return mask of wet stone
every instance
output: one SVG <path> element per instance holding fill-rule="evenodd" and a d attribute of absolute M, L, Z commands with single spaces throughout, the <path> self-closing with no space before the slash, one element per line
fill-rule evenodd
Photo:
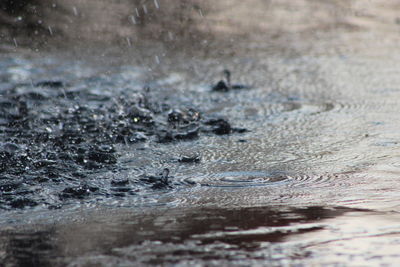
<path fill-rule="evenodd" d="M 10 202 L 10 206 L 13 208 L 19 208 L 19 209 L 27 207 L 32 207 L 38 205 L 38 203 L 30 199 L 26 198 L 19 198 Z"/>
<path fill-rule="evenodd" d="M 231 126 L 226 120 L 222 119 L 212 119 L 204 123 L 207 125 L 213 126 L 212 127 L 212 132 L 218 135 L 222 135 L 229 134 L 232 132 L 232 128 Z"/>
<path fill-rule="evenodd" d="M 99 190 L 99 188 L 86 185 L 81 185 L 83 186 L 73 187 L 68 187 L 64 189 L 60 195 L 61 200 L 62 199 L 71 198 L 81 199 L 86 197 L 90 195 L 90 194 Z"/>
<path fill-rule="evenodd" d="M 88 159 L 99 163 L 110 164 L 115 164 L 117 161 L 117 159 L 115 155 L 108 153 L 100 151 L 92 151 L 88 153 Z"/>
<path fill-rule="evenodd" d="M 0 192 L 3 197 L 1 207 L 26 208 L 35 205 L 22 199 L 34 200 L 37 205 L 49 203 L 58 207 L 66 200 L 88 198 L 95 194 L 120 194 L 128 197 L 141 187 L 137 184 L 116 180 L 110 181 L 111 186 L 104 188 L 91 187 L 87 185 L 71 186 L 71 182 L 76 183 L 87 183 L 93 176 L 108 170 L 113 171 L 125 167 L 118 159 L 119 155 L 115 148 L 117 144 L 129 145 L 140 142 L 158 142 L 163 143 L 195 140 L 203 133 L 224 134 L 234 132 L 228 123 L 223 121 L 211 122 L 203 117 L 200 111 L 193 108 L 180 107 L 166 102 L 168 100 L 156 98 L 152 91 L 132 93 L 124 93 L 111 97 L 87 86 L 72 88 L 63 88 L 67 85 L 62 81 L 41 81 L 33 85 L 29 84 L 16 85 L 2 92 L 0 103 L 0 175 L 5 177 L 0 184 Z M 161 174 L 137 182 L 142 185 L 147 184 L 153 189 L 165 189 L 172 188 L 168 176 Z M 28 188 L 42 188 L 51 194 L 59 196 L 56 201 L 43 199 L 39 192 Z M 183 158 L 182 162 L 197 162 L 201 159 Z M 132 148 L 137 150 L 144 149 L 133 145 Z M 12 201 L 16 201 L 12 206 Z"/>
<path fill-rule="evenodd" d="M 231 84 L 231 71 L 226 69 L 223 71 L 223 75 L 224 79 L 219 81 L 217 84 L 212 87 L 212 91 L 223 92 L 227 92 L 231 90 L 232 89 L 238 90 L 241 89 L 250 89 L 251 87 L 246 85 L 240 84 Z"/>
<path fill-rule="evenodd" d="M 232 128 L 232 132 L 237 133 L 245 133 L 249 131 L 248 129 L 244 128 Z"/>
<path fill-rule="evenodd" d="M 178 140 L 191 140 L 197 138 L 199 133 L 199 129 L 197 128 L 193 129 L 191 129 L 184 132 L 179 132 L 174 135 L 174 138 Z"/>
<path fill-rule="evenodd" d="M 9 181 L 10 182 L 0 183 L 0 192 L 10 192 L 20 187 L 22 183 L 21 182 Z"/>
<path fill-rule="evenodd" d="M 111 185 L 114 186 L 125 186 L 129 184 L 129 180 L 127 179 L 114 179 L 111 181 Z"/>
<path fill-rule="evenodd" d="M 201 118 L 200 112 L 196 111 L 197 110 L 191 108 L 187 110 L 178 110 L 180 109 L 171 110 L 168 114 L 168 122 L 174 124 L 190 124 L 188 123 L 199 121 Z"/>
<path fill-rule="evenodd" d="M 227 86 L 227 84 L 222 80 L 220 81 L 215 85 L 212 88 L 213 91 L 222 92 L 227 92 L 231 89 Z"/>
<path fill-rule="evenodd" d="M 177 160 L 179 161 L 177 162 L 186 163 L 199 163 L 201 161 L 201 157 L 199 155 L 196 155 L 192 156 L 183 156 Z"/>
<path fill-rule="evenodd" d="M 153 185 L 150 187 L 153 189 L 165 189 L 172 188 L 172 187 L 169 180 L 170 178 L 174 178 L 169 176 L 169 169 L 167 168 L 165 168 L 162 173 L 159 174 L 155 176 L 145 176 L 139 179 L 141 181 L 145 183 Z"/>
<path fill-rule="evenodd" d="M 65 85 L 63 81 L 59 81 L 57 80 L 53 81 L 49 80 L 44 80 L 46 81 L 40 81 L 35 84 L 35 87 L 43 87 L 60 88 L 65 87 Z"/>

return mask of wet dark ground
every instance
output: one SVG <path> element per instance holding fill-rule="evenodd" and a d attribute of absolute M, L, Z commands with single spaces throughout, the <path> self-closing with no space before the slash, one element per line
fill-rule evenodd
<path fill-rule="evenodd" d="M 176 46 L 130 40 L 122 47 L 86 49 L 53 53 L 3 45 L 0 64 L 0 262 L 6 266 L 135 266 L 139 265 L 214 266 L 302 266 L 395 265 L 398 260 L 398 246 L 400 242 L 398 179 L 399 108 L 397 26 L 382 21 L 391 13 L 378 5 L 369 16 L 351 16 L 342 21 L 335 21 L 335 32 L 307 26 L 304 32 L 296 22 L 300 6 L 277 7 L 278 17 L 288 20 L 281 37 L 259 34 L 270 26 L 258 21 L 256 29 L 250 27 L 261 15 L 255 7 L 266 4 L 254 0 L 251 7 L 242 4 L 205 17 L 208 27 L 213 24 L 221 40 L 207 39 L 199 45 L 196 39 L 183 41 Z M 212 90 L 226 68 L 232 72 L 232 83 L 250 86 L 240 90 L 227 87 L 216 92 Z M 238 21 L 232 18 L 242 18 L 254 32 L 245 38 L 233 33 Z M 271 22 L 276 28 L 283 23 L 278 20 Z M 170 174 L 161 174 L 167 168 Z"/>

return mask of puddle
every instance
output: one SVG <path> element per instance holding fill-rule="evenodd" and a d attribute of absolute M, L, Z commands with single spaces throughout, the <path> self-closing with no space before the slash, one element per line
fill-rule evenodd
<path fill-rule="evenodd" d="M 197 39 L 179 39 L 176 32 L 161 32 L 152 42 L 136 37 L 122 38 L 124 46 L 117 45 L 106 50 L 94 47 L 89 51 L 34 52 L 4 45 L 0 60 L 0 262 L 8 266 L 120 266 L 143 265 L 206 266 L 259 265 L 283 266 L 393 264 L 398 261 L 397 247 L 400 242 L 399 161 L 398 151 L 399 129 L 399 66 L 397 42 L 398 25 L 385 19 L 393 15 L 388 9 L 372 3 L 362 11 L 367 15 L 355 16 L 358 4 L 319 3 L 310 1 L 295 5 L 290 2 L 274 3 L 252 0 L 251 4 L 219 2 L 211 9 L 202 11 L 198 5 L 183 12 L 192 14 L 201 26 L 190 26 Z M 232 85 L 221 92 L 213 92 L 211 87 L 221 79 L 221 71 L 228 67 L 232 74 Z M 150 27 L 155 33 L 165 17 L 156 17 L 154 21 L 136 20 L 144 25 L 135 26 L 127 19 L 138 35 Z M 152 14 L 165 5 L 162 1 L 149 1 L 136 11 L 139 15 L 148 10 Z M 76 16 L 91 9 L 71 9 Z M 235 84 L 250 85 L 245 89 L 233 90 Z M 118 35 L 132 32 L 124 25 Z M 175 13 L 171 5 L 162 11 Z M 170 22 L 166 26 L 176 30 L 177 25 Z M 264 24 L 266 14 L 273 20 Z M 169 176 L 161 174 L 167 167 Z M 106 24 L 99 23 L 102 32 Z"/>

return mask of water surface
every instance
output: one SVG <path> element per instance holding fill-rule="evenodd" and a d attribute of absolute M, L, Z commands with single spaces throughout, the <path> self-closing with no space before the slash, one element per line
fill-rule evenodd
<path fill-rule="evenodd" d="M 235 34 L 229 47 L 224 40 L 203 48 L 213 50 L 186 53 L 165 48 L 161 54 L 158 44 L 126 53 L 124 57 L 114 56 L 95 58 L 63 53 L 6 52 L 1 55 L 0 65 L 1 151 L 6 157 L 0 173 L 0 261 L 11 266 L 36 265 L 84 266 L 177 265 L 239 266 L 268 264 L 273 266 L 346 265 L 394 265 L 398 260 L 397 248 L 400 240 L 398 177 L 400 172 L 398 149 L 400 140 L 399 97 L 399 55 L 393 32 L 394 25 L 378 20 L 387 10 L 377 8 L 372 19 L 350 16 L 345 27 L 311 36 L 296 28 L 300 35 L 286 35 L 277 46 L 266 41 L 270 36 L 254 34 L 242 39 Z M 182 125 L 174 125 L 167 119 L 172 110 L 187 112 L 190 108 L 198 111 L 202 119 L 189 119 L 199 130 L 195 138 L 181 138 Z M 211 92 L 211 85 L 219 80 L 223 68 L 230 68 L 234 82 L 251 85 L 251 89 L 230 91 L 225 93 Z M 140 180 L 147 175 L 156 175 L 166 167 L 170 170 L 170 187 L 159 190 Z M 233 130 L 226 134 L 218 134 L 208 121 L 221 118 L 229 122 Z M 214 26 L 223 33 L 234 31 L 223 21 L 234 11 L 226 10 L 213 15 L 222 24 Z M 158 135 L 166 129 L 172 131 L 173 139 L 167 142 Z M 262 16 L 253 9 L 241 6 L 241 12 Z M 255 24 L 259 30 L 267 26 L 247 18 L 250 27 Z M 182 163 L 182 157 L 198 157 L 196 162 Z M 43 81 L 60 81 L 62 86 L 43 84 Z M 368 30 L 350 28 L 366 24 Z M 127 126 L 136 131 L 126 133 Z M 20 123 L 10 126 L 13 119 Z M 137 104 L 141 109 L 132 111 Z M 146 124 L 151 116 L 152 124 Z"/>

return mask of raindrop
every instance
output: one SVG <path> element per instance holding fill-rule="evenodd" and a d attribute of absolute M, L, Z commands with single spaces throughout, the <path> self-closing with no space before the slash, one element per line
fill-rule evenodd
<path fill-rule="evenodd" d="M 78 16 L 78 11 L 76 7 L 74 5 L 73 8 L 73 12 L 75 16 Z"/>
<path fill-rule="evenodd" d="M 128 46 L 131 46 L 131 41 L 129 37 L 126 37 L 126 40 L 128 44 Z"/>
<path fill-rule="evenodd" d="M 62 93 L 65 99 L 67 99 L 67 95 L 65 90 L 63 89 L 62 88 Z"/>
<path fill-rule="evenodd" d="M 146 15 L 148 13 L 146 5 L 141 6 L 143 7 L 143 10 Z"/>
<path fill-rule="evenodd" d="M 199 9 L 199 13 L 202 18 L 203 16 L 203 14 L 201 9 Z"/>
<path fill-rule="evenodd" d="M 171 41 L 175 39 L 174 38 L 172 32 L 169 31 L 168 34 L 169 38 Z"/>
<path fill-rule="evenodd" d="M 156 54 L 155 59 L 157 64 L 160 64 L 160 60 L 158 56 Z"/>
<path fill-rule="evenodd" d="M 159 9 L 159 4 L 157 0 L 154 0 L 154 4 L 157 9 Z"/>
<path fill-rule="evenodd" d="M 130 16 L 130 17 L 133 24 L 137 24 L 137 22 L 134 15 Z"/>
<path fill-rule="evenodd" d="M 53 32 L 51 26 L 48 26 L 48 30 L 51 36 L 52 34 L 53 36 Z"/>
<path fill-rule="evenodd" d="M 140 17 L 139 11 L 136 7 L 135 9 L 136 15 L 138 17 Z"/>
<path fill-rule="evenodd" d="M 13 40 L 15 47 L 18 47 L 18 44 L 16 39 L 14 37 Z"/>

